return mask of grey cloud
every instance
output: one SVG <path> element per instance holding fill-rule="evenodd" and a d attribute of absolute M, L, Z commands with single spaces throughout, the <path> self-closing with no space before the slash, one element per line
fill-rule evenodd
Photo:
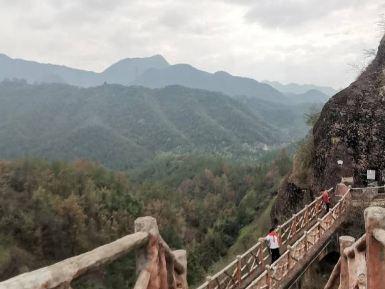
<path fill-rule="evenodd" d="M 337 11 L 353 7 L 357 7 L 363 4 L 363 1 L 357 0 L 326 0 L 322 1 L 316 0 L 308 0 L 304 1 L 298 0 L 259 0 L 254 4 L 246 14 L 245 17 L 249 22 L 257 22 L 268 27 L 277 27 L 281 28 L 298 26 L 311 21 L 317 20 L 330 14 Z"/>
<path fill-rule="evenodd" d="M 184 13 L 181 12 L 174 9 L 164 12 L 158 19 L 159 24 L 171 29 L 175 29 L 179 30 L 182 28 L 191 24 L 191 17 L 190 17 Z"/>
<path fill-rule="evenodd" d="M 183 33 L 189 35 L 208 35 L 215 34 L 222 25 L 213 17 L 199 7 L 193 7 L 187 2 L 181 4 L 182 0 L 177 0 L 175 4 L 168 8 L 164 8 L 164 10 L 159 12 L 160 16 L 150 20 L 146 24 L 146 28 L 151 29 L 157 29 L 167 34 L 166 30 L 174 34 L 177 33 Z"/>
<path fill-rule="evenodd" d="M 235 74 L 253 77 L 257 79 L 270 79 L 287 82 L 312 82 L 322 84 L 340 86 L 347 83 L 353 77 L 345 72 L 346 64 L 355 60 L 364 48 L 373 48 L 377 43 L 374 19 L 381 10 L 378 4 L 384 0 L 297 0 L 203 0 L 199 1 L 177 0 L 0 0 L 0 17 L 2 21 L 0 28 L 0 52 L 11 56 L 99 71 L 117 60 L 127 57 L 142 57 L 161 53 L 172 63 L 189 63 L 201 69 L 210 71 L 223 70 Z M 273 27 L 285 27 L 286 29 L 270 29 Z M 264 25 L 252 25 L 259 22 Z M 318 73 L 310 73 L 316 69 Z"/>

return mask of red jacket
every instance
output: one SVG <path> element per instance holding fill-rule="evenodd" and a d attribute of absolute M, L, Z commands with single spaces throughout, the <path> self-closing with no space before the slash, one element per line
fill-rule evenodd
<path fill-rule="evenodd" d="M 325 204 L 329 204 L 330 203 L 330 199 L 328 191 L 324 191 L 322 194 L 322 199 Z"/>

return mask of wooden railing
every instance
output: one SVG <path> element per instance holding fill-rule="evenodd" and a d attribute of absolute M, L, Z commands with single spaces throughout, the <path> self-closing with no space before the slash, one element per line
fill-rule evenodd
<path fill-rule="evenodd" d="M 351 188 L 351 192 L 352 198 L 358 198 L 362 197 L 367 198 L 373 198 L 379 196 L 384 196 L 385 194 L 385 186 L 377 186 L 375 187 L 354 188 Z"/>
<path fill-rule="evenodd" d="M 174 288 L 187 289 L 186 272 L 187 268 L 186 251 L 180 250 L 173 252 L 163 240 L 159 233 L 156 221 L 153 217 L 142 217 L 135 220 L 135 233 L 122 238 L 106 245 L 97 248 L 92 251 L 64 260 L 53 265 L 20 275 L 0 283 L 0 289 L 70 289 L 72 281 L 88 273 L 98 269 L 122 257 L 130 252 L 135 250 L 137 253 L 137 268 L 138 278 L 134 288 L 137 289 L 165 289 Z"/>
<path fill-rule="evenodd" d="M 348 208 L 350 195 L 348 189 L 346 192 L 333 208 L 322 218 L 318 219 L 316 223 L 308 230 L 306 230 L 300 238 L 291 246 L 289 246 L 282 256 L 271 266 L 266 266 L 266 270 L 247 287 L 249 289 L 262 289 L 282 288 L 290 282 L 303 268 L 319 251 L 341 223 L 347 208 Z"/>
<path fill-rule="evenodd" d="M 245 288 L 254 280 L 265 280 L 267 275 L 266 266 L 269 262 L 270 254 L 265 242 L 258 242 L 243 254 L 239 256 L 219 272 L 212 276 L 208 276 L 205 283 L 198 287 L 198 289 L 234 289 Z M 282 245 L 281 250 L 285 250 L 288 246 L 293 244 L 301 237 L 303 232 L 310 229 L 314 231 L 311 227 L 318 221 L 316 220 L 326 212 L 323 208 L 322 196 L 316 198 L 313 202 L 305 206 L 302 210 L 295 214 L 286 222 L 282 225 L 278 226 L 277 230 L 281 237 L 282 241 Z M 329 224 L 333 218 L 340 214 L 341 200 L 333 210 L 333 214 L 329 214 L 323 222 L 321 229 Z M 308 241 L 311 242 L 311 236 Z M 277 261 L 279 265 L 281 261 Z"/>
<path fill-rule="evenodd" d="M 353 207 L 366 208 L 372 206 L 374 206 L 385 207 L 385 186 L 379 186 L 375 187 L 353 188 L 351 189 L 351 193 L 352 199 L 351 204 Z"/>
<path fill-rule="evenodd" d="M 369 207 L 364 211 L 366 232 L 362 237 L 357 240 L 349 236 L 341 236 L 339 240 L 340 244 L 340 259 L 333 271 L 324 289 L 332 289 L 339 282 L 339 289 L 374 289 L 385 288 L 385 209 L 380 207 Z"/>
<path fill-rule="evenodd" d="M 335 194 L 342 196 L 335 206 L 326 215 L 321 196 L 317 198 L 277 229 L 282 239 L 281 249 L 284 254 L 273 264 L 268 266 L 270 256 L 265 242 L 259 242 L 215 275 L 206 279 L 208 280 L 197 289 L 266 289 L 281 288 L 282 284 L 286 284 L 302 270 L 309 258 L 314 257 L 322 246 L 330 237 L 342 221 L 345 212 L 350 198 L 350 189 L 343 185 L 338 185 Z M 0 289 L 71 289 L 71 282 L 84 275 L 100 268 L 135 250 L 137 258 L 137 279 L 134 289 L 188 289 L 186 276 L 187 270 L 186 250 L 171 251 L 160 235 L 155 218 L 149 217 L 142 217 L 135 220 L 135 233 L 81 255 L 73 257 L 50 266 L 20 275 L 0 283 Z M 373 236 L 385 243 L 385 233 L 373 230 Z"/>

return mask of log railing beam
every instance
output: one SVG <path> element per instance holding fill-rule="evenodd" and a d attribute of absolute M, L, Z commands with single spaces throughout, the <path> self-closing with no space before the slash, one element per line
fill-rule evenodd
<path fill-rule="evenodd" d="M 144 246 L 148 242 L 149 234 L 142 231 L 134 234 L 126 236 L 113 242 L 95 249 L 86 253 L 79 255 L 40 269 L 19 275 L 0 283 L 0 289 L 50 289 L 60 287 L 68 288 L 73 280 L 88 272 L 92 271 L 108 264 L 136 249 Z"/>
<path fill-rule="evenodd" d="M 339 289 L 349 289 L 349 275 L 348 260 L 346 256 L 344 254 L 344 250 L 354 244 L 355 240 L 353 237 L 349 236 L 341 236 L 340 238 L 339 236 L 340 252 L 340 256 L 341 254 L 340 261 L 340 284 L 338 288 Z"/>
<path fill-rule="evenodd" d="M 366 240 L 367 275 L 367 283 L 368 289 L 383 288 L 385 281 L 385 248 L 382 242 L 382 232 L 385 228 L 385 209 L 380 207 L 370 207 L 365 210 L 364 214 L 365 218 Z"/>

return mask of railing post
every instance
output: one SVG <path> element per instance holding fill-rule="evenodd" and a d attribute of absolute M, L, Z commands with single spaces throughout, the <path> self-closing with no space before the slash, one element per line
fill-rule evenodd
<path fill-rule="evenodd" d="M 357 245 L 358 247 L 357 242 L 353 245 L 353 252 L 351 253 L 349 252 L 347 258 L 348 256 L 349 278 L 349 288 L 366 288 L 367 283 L 366 272 L 366 261 L 365 252 L 361 252 L 359 251 Z"/>
<path fill-rule="evenodd" d="M 241 273 L 242 269 L 242 257 L 241 255 L 237 255 L 237 271 L 236 275 L 238 288 L 241 288 L 242 282 L 242 271 Z"/>
<path fill-rule="evenodd" d="M 134 224 L 135 226 L 135 232 L 144 232 L 148 233 L 153 237 L 157 237 L 159 236 L 159 232 L 157 222 L 155 218 L 147 216 L 148 217 L 141 217 L 136 219 Z M 146 268 L 148 261 L 148 249 L 145 245 L 144 247 L 137 250 L 136 261 L 136 270 L 138 274 L 141 271 Z"/>
<path fill-rule="evenodd" d="M 341 214 L 342 208 L 342 202 L 340 201 L 338 201 L 335 206 L 335 207 L 330 209 L 332 220 L 334 220 L 338 219 L 339 215 Z"/>
<path fill-rule="evenodd" d="M 305 248 L 304 246 L 305 254 L 308 250 L 308 234 L 309 236 L 308 231 L 306 231 L 304 232 L 304 236 Z"/>
<path fill-rule="evenodd" d="M 290 236 L 292 236 L 296 234 L 296 230 L 297 224 L 296 225 L 297 219 L 297 214 L 293 214 L 292 219 L 291 229 L 290 232 Z"/>
<path fill-rule="evenodd" d="M 270 288 L 268 289 L 272 288 L 272 284 L 273 278 L 272 279 L 273 270 L 271 266 L 270 265 L 266 265 L 267 277 L 267 288 Z"/>
<path fill-rule="evenodd" d="M 212 278 L 209 274 L 206 278 L 207 285 L 207 289 L 212 289 L 213 285 L 212 287 Z"/>
<path fill-rule="evenodd" d="M 377 231 L 385 228 L 385 209 L 380 207 L 370 207 L 365 210 L 364 214 L 365 218 L 366 240 L 367 275 L 367 283 L 368 289 L 383 288 L 385 281 L 385 248 L 383 244 L 377 239 L 372 235 Z"/>
<path fill-rule="evenodd" d="M 172 258 L 166 258 L 166 263 L 165 265 L 167 273 L 166 272 L 167 279 L 168 289 L 176 289 L 176 276 L 174 268 L 174 259 Z"/>
<path fill-rule="evenodd" d="M 160 270 L 159 265 L 162 261 L 159 257 L 160 250 L 159 249 L 159 232 L 156 219 L 152 217 L 147 216 L 135 219 L 135 232 L 145 232 L 149 233 L 149 240 L 148 245 L 141 248 L 137 250 L 136 261 L 136 269 L 137 273 L 141 273 L 139 277 L 143 276 L 143 284 L 136 283 L 135 288 L 139 288 L 143 289 L 150 288 L 159 287 L 164 284 L 165 278 L 167 281 L 167 276 L 163 276 L 163 272 Z"/>
<path fill-rule="evenodd" d="M 168 274 L 168 269 L 167 267 L 168 263 L 166 259 L 165 249 L 162 244 L 158 244 L 158 262 L 156 262 L 158 268 L 157 270 L 160 282 L 160 288 L 158 289 L 169 289 L 169 287 L 171 287 L 175 286 L 175 283 L 173 277 L 173 273 L 170 277 Z M 174 269 L 174 264 L 172 264 L 172 272 Z M 171 281 L 171 283 L 168 282 Z"/>
<path fill-rule="evenodd" d="M 322 222 L 322 218 L 319 218 L 318 216 L 317 221 L 317 222 L 321 224 Z"/>
<path fill-rule="evenodd" d="M 261 267 L 264 268 L 265 268 L 265 256 L 263 255 L 263 251 L 264 247 L 262 245 L 260 246 L 259 247 L 259 260 L 261 263 Z M 262 270 L 263 272 L 263 269 Z"/>
<path fill-rule="evenodd" d="M 309 206 L 307 203 L 305 206 L 304 224 L 306 226 L 308 224 L 309 220 Z"/>
<path fill-rule="evenodd" d="M 287 247 L 288 253 L 288 268 L 289 270 L 292 266 L 293 260 L 292 253 L 293 255 L 293 250 L 292 246 L 288 245 Z"/>
<path fill-rule="evenodd" d="M 314 240 L 314 242 L 318 242 L 318 241 L 321 237 L 321 228 L 322 228 L 319 222 L 317 224 L 317 229 L 316 234 Z"/>
<path fill-rule="evenodd" d="M 177 251 L 173 251 L 176 261 L 177 261 L 183 266 L 184 270 L 183 274 L 180 275 L 176 274 L 175 278 L 176 284 L 176 288 L 179 289 L 188 289 L 187 276 L 187 254 L 186 250 L 175 250 Z"/>
<path fill-rule="evenodd" d="M 320 203 L 320 199 L 316 199 L 316 202 L 314 204 L 314 214 L 315 216 L 319 215 L 320 210 L 322 210 L 322 203 Z"/>
<path fill-rule="evenodd" d="M 344 252 L 345 248 L 350 247 L 355 241 L 356 240 L 352 237 L 348 236 L 342 236 L 339 238 L 340 248 L 340 261 L 341 259 L 340 268 L 340 285 L 338 289 L 349 289 L 349 279 L 348 262 L 347 258 L 344 254 Z"/>

